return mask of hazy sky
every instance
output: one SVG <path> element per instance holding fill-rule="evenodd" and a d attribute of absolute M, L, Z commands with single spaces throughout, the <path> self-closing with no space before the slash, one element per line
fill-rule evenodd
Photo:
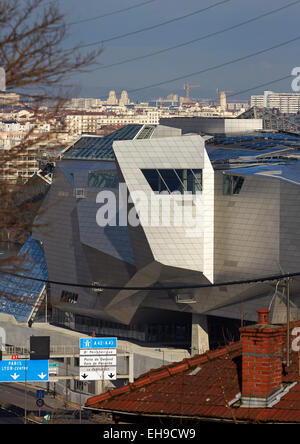
<path fill-rule="evenodd" d="M 118 92 L 124 89 L 128 91 L 185 76 L 186 78 L 130 94 L 131 97 L 153 97 L 173 92 L 184 95 L 184 83 L 199 84 L 202 86 L 193 90 L 192 95 L 196 97 L 209 97 L 216 96 L 216 88 L 237 92 L 289 75 L 293 67 L 300 66 L 300 57 L 299 52 L 300 40 L 255 57 L 201 74 L 188 75 L 273 46 L 300 36 L 299 22 L 300 2 L 295 5 L 251 23 L 216 36 L 158 55 L 108 68 L 103 68 L 87 74 L 81 74 L 73 79 L 82 96 L 104 97 L 111 88 Z M 103 66 L 146 54 L 180 44 L 223 29 L 292 3 L 294 0 L 231 0 L 212 9 L 155 29 L 103 43 L 104 51 L 99 60 Z M 85 44 L 98 41 L 106 40 L 188 14 L 216 3 L 218 0 L 156 0 L 137 8 L 91 21 L 77 24 L 69 27 L 68 45 L 80 43 Z M 66 12 L 66 22 L 72 22 L 105 14 L 141 3 L 147 0 L 58 0 L 62 10 Z M 291 78 L 246 94 L 242 97 L 268 89 L 279 91 L 291 92 Z"/>

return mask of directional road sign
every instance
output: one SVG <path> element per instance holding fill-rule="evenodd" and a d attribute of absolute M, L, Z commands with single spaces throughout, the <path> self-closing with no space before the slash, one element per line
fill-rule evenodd
<path fill-rule="evenodd" d="M 107 367 L 103 368 L 95 367 L 80 367 L 80 380 L 84 381 L 99 380 L 114 380 L 117 378 L 116 367 Z"/>
<path fill-rule="evenodd" d="M 49 375 L 56 376 L 58 373 L 58 363 L 50 363 L 49 361 Z"/>
<path fill-rule="evenodd" d="M 117 338 L 113 337 L 111 338 L 80 338 L 80 349 L 92 349 L 111 348 L 117 348 Z"/>
<path fill-rule="evenodd" d="M 25 382 L 48 381 L 49 377 L 48 366 L 49 360 L 4 360 L 0 362 L 0 382 Z"/>
<path fill-rule="evenodd" d="M 116 350 L 115 348 L 113 349 L 80 349 L 80 356 L 96 356 L 103 355 L 107 356 L 116 355 Z"/>
<path fill-rule="evenodd" d="M 116 355 L 110 356 L 104 356 L 100 355 L 102 356 L 80 356 L 80 366 L 87 367 L 89 366 L 94 367 L 98 366 L 101 367 L 112 366 L 116 366 Z"/>
<path fill-rule="evenodd" d="M 84 380 L 88 381 L 93 380 L 114 380 L 117 376 L 116 366 L 117 362 L 116 352 L 117 346 L 117 338 L 113 337 L 114 338 L 80 338 L 80 357 L 79 361 L 80 369 L 80 380 Z"/>

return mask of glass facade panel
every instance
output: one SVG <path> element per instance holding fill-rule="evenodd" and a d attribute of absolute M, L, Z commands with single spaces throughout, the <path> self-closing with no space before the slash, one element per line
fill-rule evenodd
<path fill-rule="evenodd" d="M 227 175 L 224 175 L 223 178 L 223 194 L 226 195 L 230 195 L 232 194 L 231 189 L 231 176 Z"/>
<path fill-rule="evenodd" d="M 147 181 L 151 187 L 153 191 L 160 191 L 161 184 L 161 180 L 157 171 L 158 170 L 150 169 L 148 170 L 142 170 L 143 173 Z"/>
<path fill-rule="evenodd" d="M 116 172 L 109 172 L 105 171 L 107 172 L 90 172 L 88 176 L 88 187 L 103 188 L 111 188 L 116 189 L 118 186 L 119 180 L 118 182 L 118 177 Z"/>
<path fill-rule="evenodd" d="M 242 186 L 244 182 L 244 178 L 239 176 L 233 176 L 224 174 L 223 179 L 223 194 L 226 195 L 236 195 L 240 193 Z"/>
<path fill-rule="evenodd" d="M 239 194 L 243 184 L 244 180 L 244 178 L 238 176 L 234 176 L 233 185 L 233 189 L 232 187 L 233 194 Z"/>
<path fill-rule="evenodd" d="M 176 174 L 174 170 L 170 169 L 161 169 L 163 170 L 159 170 L 159 172 L 163 179 L 164 184 L 163 185 L 167 187 L 166 190 L 170 192 L 179 191 L 182 193 L 183 189 L 182 185 L 177 174 Z"/>
<path fill-rule="evenodd" d="M 152 190 L 156 192 L 166 191 L 170 193 L 178 191 L 182 194 L 185 192 L 190 192 L 194 194 L 199 191 L 200 193 L 202 190 L 202 169 L 197 169 L 193 170 L 189 169 L 143 169 L 141 170 L 149 184 Z"/>
<path fill-rule="evenodd" d="M 78 141 L 64 154 L 63 159 L 95 159 L 99 160 L 100 159 L 111 160 L 115 158 L 114 152 L 112 146 L 114 141 L 121 140 L 132 140 L 138 133 L 143 126 L 139 124 L 131 124 L 133 125 L 128 125 L 114 132 L 103 137 L 98 137 L 84 136 Z"/>
<path fill-rule="evenodd" d="M 191 191 L 194 195 L 196 192 L 201 192 L 202 190 L 202 171 L 203 170 L 199 169 L 187 170 L 187 191 Z"/>

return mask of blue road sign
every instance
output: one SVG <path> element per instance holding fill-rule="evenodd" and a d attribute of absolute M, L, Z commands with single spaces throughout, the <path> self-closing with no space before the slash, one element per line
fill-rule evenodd
<path fill-rule="evenodd" d="M 92 349 L 111 348 L 117 348 L 117 338 L 113 337 L 111 338 L 80 338 L 80 348 L 83 349 Z"/>
<path fill-rule="evenodd" d="M 36 398 L 39 399 L 44 399 L 45 395 L 45 391 L 43 390 L 37 390 L 36 393 Z"/>
<path fill-rule="evenodd" d="M 48 368 L 49 360 L 2 360 L 0 363 L 0 382 L 34 382 L 49 381 L 49 373 Z"/>

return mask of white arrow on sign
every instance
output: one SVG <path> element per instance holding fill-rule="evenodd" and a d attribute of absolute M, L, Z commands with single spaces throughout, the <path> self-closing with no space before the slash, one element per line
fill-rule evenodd
<path fill-rule="evenodd" d="M 80 380 L 87 380 L 85 381 L 94 380 L 113 380 L 117 379 L 117 374 L 116 367 L 108 367 L 104 369 L 90 367 L 81 367 L 80 370 Z"/>
<path fill-rule="evenodd" d="M 42 373 L 38 375 L 41 379 L 44 379 L 47 375 L 48 374 L 44 374 L 42 371 Z"/>
<path fill-rule="evenodd" d="M 10 376 L 15 380 L 21 375 L 17 375 L 15 372 L 13 375 Z"/>

